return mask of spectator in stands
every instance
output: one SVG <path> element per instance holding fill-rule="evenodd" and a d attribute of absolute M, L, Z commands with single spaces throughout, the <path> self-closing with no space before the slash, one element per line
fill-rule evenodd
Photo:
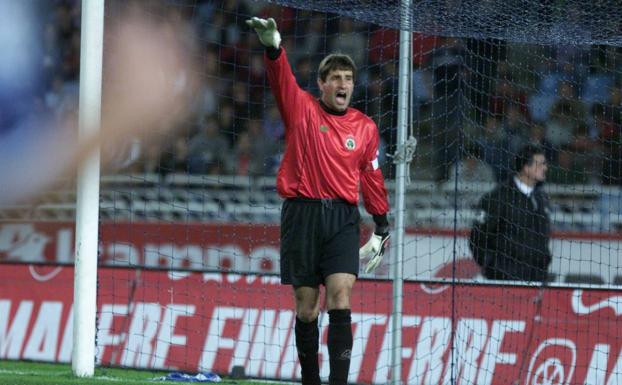
<path fill-rule="evenodd" d="M 222 11 L 218 9 L 214 9 L 209 14 L 209 19 L 205 21 L 202 25 L 199 25 L 199 34 L 204 42 L 214 47 L 221 47 L 225 41 L 225 29 L 226 31 L 225 17 Z"/>
<path fill-rule="evenodd" d="M 251 116 L 261 116 L 262 113 L 265 106 L 264 94 L 265 88 L 265 71 L 263 63 L 263 55 L 258 53 L 252 53 L 250 60 L 250 64 L 248 70 L 247 80 L 242 80 L 248 84 L 249 102 L 250 104 Z"/>
<path fill-rule="evenodd" d="M 251 141 L 248 132 L 243 132 L 238 137 L 232 152 L 228 169 L 232 174 L 240 176 L 250 176 L 256 173 L 255 160 L 253 158 Z"/>
<path fill-rule="evenodd" d="M 489 112 L 496 116 L 502 116 L 507 114 L 510 108 L 517 108 L 522 115 L 527 115 L 526 95 L 513 84 L 512 76 L 506 73 L 507 71 L 505 62 L 498 63 L 499 71 L 499 77 L 504 76 L 498 79 L 495 85 L 494 91 L 491 96 L 489 102 Z"/>
<path fill-rule="evenodd" d="M 480 211 L 470 235 L 469 246 L 475 261 L 481 266 L 484 276 L 489 279 L 533 281 L 544 282 L 547 278 L 551 255 L 549 248 L 549 234 L 550 224 L 548 200 L 541 187 L 546 178 L 547 162 L 543 149 L 532 145 L 527 145 L 517 153 L 515 161 L 516 175 L 484 196 L 479 205 Z"/>
<path fill-rule="evenodd" d="M 321 54 L 326 50 L 326 42 L 324 37 L 327 33 L 326 15 L 319 13 L 313 13 L 309 19 L 307 26 L 306 32 L 296 40 L 296 45 L 299 51 L 306 53 L 312 62 L 317 64 L 321 58 Z"/>
<path fill-rule="evenodd" d="M 237 81 L 233 83 L 232 92 L 232 96 L 234 109 L 235 125 L 235 132 L 239 133 L 243 131 L 247 121 L 253 115 L 257 116 L 260 112 L 258 111 L 251 111 L 250 106 L 248 89 L 246 83 L 241 81 Z M 264 107 L 260 104 L 254 104 L 253 107 L 262 109 L 260 108 Z"/>
<path fill-rule="evenodd" d="M 397 60 L 399 52 L 399 30 L 382 27 L 377 27 L 372 30 L 369 39 L 369 59 L 371 64 L 380 64 Z M 413 63 L 415 67 L 424 68 L 428 63 L 430 55 L 434 52 L 435 48 L 442 44 L 441 37 L 434 35 L 429 35 L 413 31 L 412 40 Z"/>
<path fill-rule="evenodd" d="M 545 137 L 545 129 L 543 125 L 538 123 L 533 122 L 529 128 L 528 133 L 526 144 L 531 144 L 543 148 L 545 152 L 545 156 L 547 160 L 554 159 L 554 151 L 552 147 L 548 142 Z"/>
<path fill-rule="evenodd" d="M 491 166 L 495 175 L 497 181 L 502 183 L 507 179 L 511 166 L 511 154 L 509 150 L 509 143 L 501 122 L 493 116 L 489 116 L 486 121 L 482 137 L 477 139 L 477 143 L 480 148 L 481 157 L 487 164 Z"/>
<path fill-rule="evenodd" d="M 574 90 L 574 86 L 571 82 L 565 81 L 560 83 L 558 90 L 559 94 L 559 100 L 553 105 L 550 118 L 545 125 L 545 137 L 555 150 L 557 151 L 571 144 L 577 126 L 584 123 L 585 117 L 584 105 L 578 101 Z"/>
<path fill-rule="evenodd" d="M 249 67 L 247 70 L 247 79 L 243 79 L 243 82 L 246 82 L 254 86 L 263 86 L 265 81 L 265 71 L 263 63 L 263 56 L 258 53 L 253 53 L 250 58 Z"/>
<path fill-rule="evenodd" d="M 369 44 L 369 59 L 371 64 L 380 64 L 393 61 L 398 57 L 399 49 L 399 30 L 382 27 L 377 27 L 370 33 Z"/>
<path fill-rule="evenodd" d="M 297 46 L 296 41 L 297 41 L 296 36 L 292 35 L 283 36 L 283 40 L 282 44 L 285 46 L 290 47 L 288 50 L 288 56 L 290 61 L 295 65 L 301 59 L 308 56 L 308 54 L 301 50 L 301 48 Z"/>
<path fill-rule="evenodd" d="M 304 89 L 313 94 L 316 94 L 318 90 L 313 74 L 310 57 L 304 56 L 298 59 L 295 64 L 296 74 L 297 83 Z"/>
<path fill-rule="evenodd" d="M 384 97 L 386 97 L 385 90 L 383 87 L 382 75 L 379 70 L 373 70 L 369 72 L 369 78 L 366 90 L 366 98 L 362 99 L 364 103 L 363 106 L 367 115 L 378 119 L 384 111 L 385 103 L 383 103 Z"/>
<path fill-rule="evenodd" d="M 461 75 L 460 74 L 463 70 L 465 50 L 461 40 L 457 38 L 448 38 L 436 51 L 432 59 L 433 67 L 434 100 L 432 106 L 432 115 L 435 119 L 432 142 L 435 148 L 435 155 L 437 170 L 437 181 L 443 181 L 447 179 L 450 165 L 458 160 L 458 141 L 461 109 L 459 108 L 462 95 L 459 91 Z"/>
<path fill-rule="evenodd" d="M 295 340 L 302 371 L 302 385 L 321 385 L 318 357 L 319 341 L 320 284 L 326 286 L 326 305 L 329 317 L 327 342 L 330 368 L 329 385 L 347 385 L 353 341 L 351 315 L 351 292 L 359 271 L 359 256 L 371 257 L 364 272 L 370 273 L 380 264 L 389 235 L 387 214 L 389 207 L 382 173 L 379 168 L 378 155 L 379 133 L 373 121 L 363 113 L 350 107 L 357 67 L 348 55 L 332 54 L 322 60 L 318 69 L 317 84 L 321 91 L 319 100 L 303 90 L 297 85 L 273 19 L 266 20 L 254 17 L 246 22 L 257 32 L 261 42 L 266 46 L 265 57 L 268 79 L 285 125 L 286 151 L 277 176 L 277 190 L 284 199 L 281 226 L 281 282 L 293 286 L 296 306 Z M 357 205 L 361 191 L 366 209 L 374 218 L 376 228 L 367 244 L 359 250 L 359 226 L 360 216 Z"/>
<path fill-rule="evenodd" d="M 598 133 L 603 151 L 602 178 L 602 183 L 606 185 L 622 185 L 622 123 L 621 118 L 622 108 L 618 105 L 606 106 L 599 104 L 595 104 L 592 109 L 594 124 Z M 620 93 L 616 89 L 615 94 Z"/>
<path fill-rule="evenodd" d="M 224 167 L 221 163 L 225 163 L 225 158 L 229 152 L 229 144 L 227 139 L 219 130 L 218 122 L 214 116 L 209 115 L 204 118 L 200 131 L 190 139 L 188 146 L 188 171 L 191 173 L 212 174 L 214 170 L 220 170 Z"/>
<path fill-rule="evenodd" d="M 567 147 L 556 152 L 557 156 L 556 162 L 552 163 L 547 174 L 547 179 L 550 184 L 584 184 L 588 181 L 585 170 L 580 163 L 575 160 L 576 154 Z"/>
<path fill-rule="evenodd" d="M 450 176 L 447 185 L 451 186 L 457 181 L 460 190 L 465 184 L 474 183 L 492 183 L 496 181 L 491 167 L 480 159 L 479 147 L 473 146 L 465 149 L 464 154 L 460 161 L 451 167 Z"/>
<path fill-rule="evenodd" d="M 568 147 L 572 155 L 575 164 L 574 168 L 583 174 L 583 183 L 596 184 L 600 184 L 600 175 L 602 168 L 602 148 L 598 139 L 597 135 L 592 134 L 587 123 L 582 122 L 576 126 L 572 141 Z"/>
<path fill-rule="evenodd" d="M 248 131 L 244 132 L 240 134 L 233 149 L 230 161 L 230 170 L 232 174 L 243 176 L 262 176 L 269 175 L 273 167 L 273 160 L 272 156 L 276 146 L 274 141 L 264 135 L 260 120 L 251 120 L 248 124 Z"/>
<path fill-rule="evenodd" d="M 354 61 L 360 65 L 366 64 L 367 49 L 367 42 L 366 35 L 356 30 L 356 24 L 354 20 L 348 17 L 343 17 L 338 19 L 339 20 L 338 33 L 332 40 L 329 45 L 329 49 L 333 52 L 341 52 L 350 55 Z"/>
<path fill-rule="evenodd" d="M 470 207 L 477 202 L 478 197 L 477 194 L 479 190 L 475 190 L 475 184 L 482 183 L 495 183 L 495 177 L 491 167 L 480 159 L 479 148 L 476 146 L 471 146 L 465 149 L 462 159 L 456 164 L 450 168 L 449 179 L 445 182 L 443 190 L 449 192 L 448 198 L 452 203 L 456 202 L 458 207 Z M 456 201 L 454 193 L 458 194 Z"/>
<path fill-rule="evenodd" d="M 522 114 L 519 104 L 509 103 L 504 106 L 505 112 L 502 120 L 505 133 L 507 137 L 509 151 L 513 154 L 515 153 L 527 143 L 529 134 L 529 128 L 527 122 L 526 116 Z"/>
<path fill-rule="evenodd" d="M 602 174 L 602 183 L 607 186 L 599 200 L 598 205 L 601 216 L 600 231 L 610 231 L 614 229 L 612 218 L 622 218 L 622 128 L 621 113 L 622 109 L 621 104 L 622 96 L 618 86 L 611 93 L 611 105 L 605 106 L 596 104 L 593 108 L 593 114 L 595 125 L 598 131 L 603 151 Z"/>
<path fill-rule="evenodd" d="M 209 47 L 206 53 L 205 62 L 203 69 L 205 73 L 205 77 L 201 88 L 197 94 L 196 101 L 195 112 L 201 120 L 206 115 L 215 113 L 217 111 L 219 100 L 219 92 L 222 87 L 221 82 L 218 77 L 218 57 L 215 51 L 215 47 Z"/>
<path fill-rule="evenodd" d="M 272 103 L 268 108 L 265 114 L 263 121 L 263 131 L 266 137 L 276 142 L 283 140 L 285 131 L 283 123 L 280 117 L 278 109 L 276 104 Z"/>
<path fill-rule="evenodd" d="M 237 132 L 243 132 L 240 128 L 244 123 L 241 119 L 236 119 L 234 107 L 229 101 L 223 101 L 221 98 L 220 109 L 218 113 L 219 128 L 219 132 L 227 138 L 231 147 L 234 144 Z"/>
<path fill-rule="evenodd" d="M 238 15 L 249 15 L 248 7 L 246 3 L 235 0 L 226 0 L 222 2 L 222 8 L 216 12 L 222 12 L 224 19 L 223 21 L 221 41 L 221 57 L 222 63 L 228 71 L 236 72 L 234 63 L 238 60 L 245 60 L 249 55 L 238 55 L 236 48 L 243 38 L 242 33 L 245 28 L 242 17 Z"/>
<path fill-rule="evenodd" d="M 380 130 L 381 138 L 385 143 L 395 143 L 397 122 L 396 118 L 397 94 L 397 88 L 393 88 L 394 85 L 392 80 L 393 74 L 390 68 L 395 63 L 388 63 L 380 69 L 375 69 L 369 72 L 369 79 L 365 90 L 365 94 L 356 98 L 359 103 L 355 104 L 358 108 L 365 111 L 367 115 L 374 118 Z"/>

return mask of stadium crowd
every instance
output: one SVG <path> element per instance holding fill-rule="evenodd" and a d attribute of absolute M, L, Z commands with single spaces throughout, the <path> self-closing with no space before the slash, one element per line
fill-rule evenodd
<path fill-rule="evenodd" d="M 498 181 L 507 177 L 514 152 L 527 142 L 545 146 L 550 164 L 549 179 L 552 183 L 622 185 L 622 50 L 606 46 L 537 46 L 498 41 L 431 36 L 414 33 L 412 85 L 413 95 L 413 129 L 419 145 L 413 169 L 414 177 L 439 181 Z M 243 175 L 274 175 L 282 151 L 283 125 L 266 83 L 262 47 L 244 22 L 249 15 L 274 16 L 283 36 L 283 43 L 300 85 L 317 95 L 315 72 L 320 58 L 327 52 L 338 51 L 350 54 L 359 67 L 354 105 L 372 117 L 380 128 L 385 154 L 394 152 L 396 133 L 398 32 L 346 18 L 249 1 L 193 1 L 193 7 L 179 7 L 180 16 L 189 18 L 202 47 L 197 56 L 201 63 L 203 86 L 193 102 L 193 115 L 173 134 L 147 141 L 130 141 L 125 148 L 106 149 L 117 153 L 111 173 L 180 173 Z M 47 3 L 37 47 L 43 80 L 31 97 L 24 101 L 28 108 L 7 107 L 3 101 L 0 123 L 3 133 L 29 114 L 43 114 L 56 119 L 77 114 L 80 32 L 80 1 L 58 0 Z M 386 174 L 391 179 L 392 171 L 385 155 L 383 160 Z"/>

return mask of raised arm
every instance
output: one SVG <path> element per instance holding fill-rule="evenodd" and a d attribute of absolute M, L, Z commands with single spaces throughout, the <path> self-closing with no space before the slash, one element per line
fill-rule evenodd
<path fill-rule="evenodd" d="M 285 125 L 286 135 L 291 128 L 295 127 L 296 119 L 299 119 L 302 113 L 301 109 L 308 105 L 302 100 L 311 96 L 299 87 L 293 74 L 284 48 L 280 46 L 281 37 L 273 18 L 265 19 L 254 17 L 245 22 L 256 31 L 260 41 L 266 48 L 265 58 L 267 77 L 278 107 Z"/>

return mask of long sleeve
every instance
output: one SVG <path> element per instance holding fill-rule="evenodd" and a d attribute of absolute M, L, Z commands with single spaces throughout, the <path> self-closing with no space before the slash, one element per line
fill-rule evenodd
<path fill-rule="evenodd" d="M 367 150 L 365 155 L 363 164 L 361 166 L 361 189 L 365 210 L 373 215 L 379 215 L 386 214 L 389 208 L 386 189 L 381 169 L 379 168 L 378 153 L 379 137 L 377 128 L 374 124 L 374 130 L 373 137 Z"/>
<path fill-rule="evenodd" d="M 301 116 L 304 116 L 304 108 L 309 105 L 304 100 L 310 98 L 309 94 L 300 88 L 292 71 L 288 61 L 285 49 L 281 46 L 280 50 L 267 51 L 265 54 L 265 60 L 267 72 L 267 78 L 276 100 L 277 105 L 284 123 L 286 137 L 289 131 L 297 127 L 297 121 L 302 122 Z"/>

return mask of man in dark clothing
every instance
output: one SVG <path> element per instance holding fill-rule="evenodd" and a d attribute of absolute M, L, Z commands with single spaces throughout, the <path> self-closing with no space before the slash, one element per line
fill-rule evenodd
<path fill-rule="evenodd" d="M 369 273 L 380 264 L 389 235 L 387 215 L 389 206 L 383 177 L 378 162 L 379 133 L 375 123 L 366 115 L 350 106 L 356 72 L 355 64 L 348 55 L 332 54 L 323 59 L 319 66 L 317 83 L 321 96 L 317 99 L 299 87 L 292 72 L 274 20 L 253 17 L 246 23 L 256 31 L 262 44 L 266 47 L 265 60 L 268 80 L 285 126 L 286 150 L 277 175 L 277 191 L 284 199 L 281 217 L 281 282 L 293 286 L 296 305 L 295 340 L 301 367 L 303 385 L 320 385 L 318 354 L 319 344 L 318 318 L 320 309 L 320 284 L 325 285 L 329 320 L 327 341 L 330 367 L 329 385 L 347 385 L 353 341 L 351 319 L 351 292 L 359 270 L 359 257 L 371 257 L 364 270 Z M 359 250 L 359 214 L 358 209 L 359 185 L 366 211 L 372 215 L 377 226 L 368 243 Z"/>
<path fill-rule="evenodd" d="M 471 231 L 469 245 L 476 262 L 481 266 L 484 276 L 489 279 L 504 280 L 543 281 L 547 279 L 551 256 L 549 246 L 550 216 L 548 199 L 542 189 L 542 184 L 546 179 L 547 164 L 543 148 L 531 145 L 527 145 L 518 152 L 515 162 L 516 173 L 508 182 L 499 185 L 481 199 L 479 215 Z"/>

